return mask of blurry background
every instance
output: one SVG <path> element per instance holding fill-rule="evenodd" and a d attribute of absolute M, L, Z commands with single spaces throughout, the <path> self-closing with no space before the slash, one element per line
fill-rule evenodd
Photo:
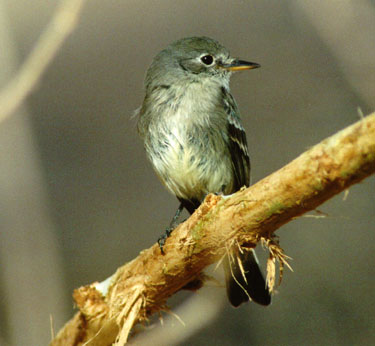
<path fill-rule="evenodd" d="M 84 8 L 78 28 L 69 38 L 22 109 L 0 125 L 0 345 L 46 345 L 50 339 L 50 314 L 56 331 L 73 315 L 72 289 L 108 277 L 119 266 L 135 257 L 143 249 L 152 245 L 169 222 L 178 205 L 177 200 L 163 188 L 148 163 L 136 131 L 136 119 L 130 117 L 142 101 L 144 74 L 154 55 L 172 41 L 186 36 L 203 35 L 214 38 L 230 49 L 233 55 L 262 64 L 262 69 L 235 75 L 232 79 L 232 91 L 239 105 L 247 132 L 252 161 L 252 182 L 257 181 L 281 167 L 309 147 L 359 119 L 358 108 L 366 115 L 375 109 L 375 1 L 366 0 L 348 1 L 204 1 L 89 0 Z M 371 177 L 350 189 L 346 200 L 343 193 L 320 207 L 326 218 L 300 218 L 279 230 L 281 245 L 292 259 L 293 273 L 287 270 L 270 307 L 264 308 L 251 303 L 234 310 L 225 301 L 225 290 L 212 284 L 197 295 L 181 294 L 170 303 L 176 305 L 187 296 L 201 298 L 191 315 L 201 318 L 200 327 L 190 336 L 178 342 L 172 338 L 159 344 L 203 345 L 369 345 L 375 334 L 375 267 L 375 178 Z M 32 48 L 56 7 L 55 1 L 0 0 L 0 86 L 4 86 Z M 188 315 L 178 312 L 186 324 L 185 332 L 193 331 Z"/>

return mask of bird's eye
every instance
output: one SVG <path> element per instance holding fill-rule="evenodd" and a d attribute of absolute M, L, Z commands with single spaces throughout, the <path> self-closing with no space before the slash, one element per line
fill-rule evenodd
<path fill-rule="evenodd" d="M 206 55 L 201 57 L 201 61 L 206 65 L 211 65 L 213 63 L 214 59 L 211 55 Z"/>

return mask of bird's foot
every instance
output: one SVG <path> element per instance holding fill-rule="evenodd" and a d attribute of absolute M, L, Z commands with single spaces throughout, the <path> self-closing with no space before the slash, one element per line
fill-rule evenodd
<path fill-rule="evenodd" d="M 164 250 L 164 246 L 167 239 L 171 234 L 174 228 L 168 227 L 165 231 L 158 239 L 159 249 L 160 247 L 161 252 L 164 256 L 165 253 Z"/>
<path fill-rule="evenodd" d="M 167 239 L 171 234 L 174 229 L 179 225 L 178 220 L 181 213 L 183 209 L 183 204 L 181 203 L 176 212 L 171 222 L 169 227 L 165 230 L 165 233 L 160 236 L 158 240 L 158 242 L 161 252 L 164 256 L 165 253 L 164 250 L 164 246 Z"/>

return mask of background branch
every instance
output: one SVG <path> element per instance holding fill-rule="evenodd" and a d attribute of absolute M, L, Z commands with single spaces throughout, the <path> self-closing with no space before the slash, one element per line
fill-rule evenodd
<path fill-rule="evenodd" d="M 146 320 L 152 313 L 166 309 L 165 303 L 170 296 L 193 281 L 191 288 L 199 288 L 203 279 L 201 272 L 206 266 L 217 261 L 226 254 L 226 249 L 238 243 L 252 248 L 262 239 L 270 250 L 269 273 L 275 272 L 272 267 L 276 257 L 284 264 L 285 256 L 273 237 L 273 232 L 284 224 L 306 212 L 312 210 L 325 201 L 375 172 L 375 113 L 364 119 L 328 138 L 310 149 L 281 169 L 250 187 L 228 197 L 209 195 L 199 209 L 184 223 L 179 226 L 168 240 L 165 248 L 166 254 L 162 256 L 157 244 L 141 252 L 137 258 L 118 269 L 111 279 L 109 287 L 96 284 L 83 287 L 75 291 L 74 297 L 80 310 L 71 321 L 67 323 L 52 342 L 52 345 L 78 345 L 90 340 L 90 345 L 99 345 L 108 344 L 117 340 L 118 344 L 124 344 L 134 323 Z M 268 275 L 268 280 L 274 283 L 274 277 Z"/>
<path fill-rule="evenodd" d="M 0 93 L 0 123 L 13 113 L 22 103 L 38 82 L 49 65 L 52 61 L 70 33 L 74 30 L 77 24 L 79 16 L 85 0 L 63 0 L 59 5 L 54 15 L 48 25 L 42 33 L 38 41 L 25 61 L 21 66 L 17 73 Z"/>

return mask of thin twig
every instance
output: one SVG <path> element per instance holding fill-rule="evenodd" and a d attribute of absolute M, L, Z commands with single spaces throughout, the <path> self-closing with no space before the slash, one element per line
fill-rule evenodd
<path fill-rule="evenodd" d="M 66 39 L 75 28 L 77 24 L 80 12 L 84 4 L 85 0 L 64 0 L 59 5 L 53 17 L 41 35 L 38 41 L 29 55 L 16 74 L 0 93 L 0 123 L 12 114 L 22 103 L 38 82 L 46 69 L 51 62 Z"/>

